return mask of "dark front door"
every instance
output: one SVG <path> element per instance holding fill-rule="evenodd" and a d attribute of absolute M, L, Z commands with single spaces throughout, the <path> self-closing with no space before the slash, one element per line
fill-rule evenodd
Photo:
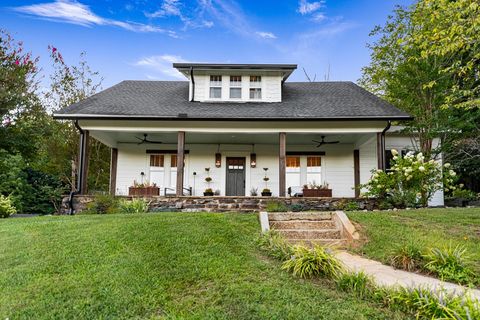
<path fill-rule="evenodd" d="M 226 162 L 226 196 L 245 196 L 245 165 L 246 159 L 238 157 L 227 157 Z"/>

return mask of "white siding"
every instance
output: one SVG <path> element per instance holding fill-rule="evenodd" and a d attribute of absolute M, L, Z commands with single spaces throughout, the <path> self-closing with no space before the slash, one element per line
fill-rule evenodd
<path fill-rule="evenodd" d="M 360 141 L 355 145 L 355 149 L 359 149 L 360 163 L 360 183 L 364 184 L 368 182 L 371 176 L 371 172 L 373 169 L 377 169 L 378 164 L 377 157 L 376 138 L 376 134 L 372 134 L 366 136 Z"/>

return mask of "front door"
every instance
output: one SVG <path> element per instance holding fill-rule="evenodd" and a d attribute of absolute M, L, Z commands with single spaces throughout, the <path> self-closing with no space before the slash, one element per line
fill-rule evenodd
<path fill-rule="evenodd" d="M 246 159 L 243 157 L 227 157 L 226 162 L 227 163 L 226 168 L 226 196 L 245 196 L 245 165 Z"/>

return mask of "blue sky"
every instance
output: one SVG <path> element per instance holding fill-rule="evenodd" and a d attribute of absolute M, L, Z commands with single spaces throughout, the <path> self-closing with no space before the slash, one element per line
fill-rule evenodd
<path fill-rule="evenodd" d="M 36 1 L 4 0 L 0 2 L 0 28 L 6 28 L 17 40 L 23 40 L 27 49 L 40 58 L 42 67 L 48 71 L 48 45 L 53 45 L 60 50 L 68 63 L 76 63 L 81 51 L 86 51 L 88 63 L 104 77 L 104 88 L 126 79 L 177 80 L 182 78 L 171 68 L 171 62 L 263 63 L 296 63 L 300 68 L 291 76 L 290 81 L 306 81 L 303 68 L 312 76 L 316 74 L 317 80 L 323 80 L 329 70 L 329 80 L 348 80 L 355 81 L 361 76 L 361 68 L 369 63 L 369 52 L 365 46 L 370 40 L 368 34 L 375 25 L 384 23 L 396 4 L 409 5 L 412 0 L 335 0 L 317 1 L 295 0 L 260 1 L 210 0 L 165 0 L 151 1 L 143 0 L 103 1 L 81 0 L 40 0 Z"/>

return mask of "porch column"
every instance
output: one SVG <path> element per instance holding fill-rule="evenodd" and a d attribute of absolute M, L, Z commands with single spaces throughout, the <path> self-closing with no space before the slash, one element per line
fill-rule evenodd
<path fill-rule="evenodd" d="M 176 192 L 176 196 L 182 196 L 183 194 L 184 168 L 184 159 L 185 137 L 185 133 L 184 131 L 180 131 L 178 132 L 177 153 L 177 161 Z"/>
<path fill-rule="evenodd" d="M 358 198 L 360 195 L 360 188 L 359 190 L 360 182 L 360 154 L 358 149 L 355 149 L 354 152 L 354 178 L 355 198 Z"/>
<path fill-rule="evenodd" d="M 378 132 L 377 135 L 377 168 L 381 170 L 385 170 L 384 153 L 385 155 L 384 145 L 385 147 L 384 140 L 384 136 L 381 134 L 383 133 Z"/>
<path fill-rule="evenodd" d="M 88 177 L 89 147 L 89 130 L 85 130 L 80 134 L 79 155 L 78 176 L 77 187 L 77 191 L 81 194 L 87 194 L 88 190 L 88 186 L 87 181 Z"/>
<path fill-rule="evenodd" d="M 110 185 L 109 190 L 111 195 L 115 197 L 116 187 L 117 171 L 118 153 L 118 149 L 116 148 L 112 148 L 111 151 L 110 173 Z"/>
<path fill-rule="evenodd" d="M 279 196 L 281 197 L 285 197 L 286 195 L 286 133 L 284 132 L 280 132 L 279 135 Z"/>

